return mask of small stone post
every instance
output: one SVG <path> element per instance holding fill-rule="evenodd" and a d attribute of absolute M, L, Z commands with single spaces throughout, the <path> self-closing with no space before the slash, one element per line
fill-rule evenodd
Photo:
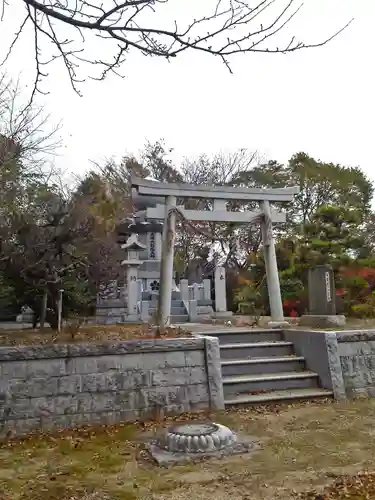
<path fill-rule="evenodd" d="M 220 313 L 227 312 L 226 291 L 226 284 L 225 269 L 222 267 L 217 267 L 215 270 L 215 310 Z"/>
<path fill-rule="evenodd" d="M 147 301 L 141 301 L 141 306 L 140 311 L 141 321 L 145 323 L 147 323 L 149 320 L 149 302 Z"/>
<path fill-rule="evenodd" d="M 63 294 L 64 290 L 63 289 L 59 289 L 58 296 L 58 331 L 60 334 L 62 327 L 62 312 L 63 298 Z"/>
<path fill-rule="evenodd" d="M 156 260 L 161 260 L 162 252 L 162 235 L 160 232 L 156 232 L 155 235 L 155 248 Z"/>
<path fill-rule="evenodd" d="M 188 280 L 186 279 L 181 279 L 179 285 L 181 296 L 181 300 L 184 301 L 189 301 L 189 289 Z"/>
<path fill-rule="evenodd" d="M 261 223 L 261 228 L 265 262 L 267 283 L 271 316 L 271 322 L 276 326 L 285 324 L 283 309 L 280 286 L 277 262 L 276 256 L 275 243 L 272 231 L 272 221 L 269 201 L 261 201 L 260 206 L 264 215 L 264 219 Z"/>
<path fill-rule="evenodd" d="M 188 309 L 189 321 L 195 323 L 193 322 L 197 322 L 198 318 L 198 311 L 197 300 L 189 300 L 189 307 Z"/>
<path fill-rule="evenodd" d="M 209 279 L 204 279 L 203 282 L 203 286 L 204 300 L 211 300 L 211 280 Z"/>
<path fill-rule="evenodd" d="M 199 285 L 196 283 L 195 282 L 192 286 L 191 291 L 192 289 L 192 300 L 198 301 L 200 297 L 199 296 Z"/>

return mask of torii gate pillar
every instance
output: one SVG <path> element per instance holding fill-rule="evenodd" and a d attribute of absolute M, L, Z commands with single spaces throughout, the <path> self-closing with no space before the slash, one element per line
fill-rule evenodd
<path fill-rule="evenodd" d="M 271 315 L 271 322 L 268 326 L 275 327 L 283 326 L 288 324 L 284 319 L 283 307 L 282 302 L 279 278 L 277 262 L 276 256 L 275 241 L 273 237 L 271 213 L 269 201 L 261 201 L 260 206 L 264 214 L 264 219 L 261 223 L 261 229 L 264 252 L 265 265 L 269 300 Z"/>
<path fill-rule="evenodd" d="M 175 236 L 176 216 L 174 212 L 168 213 L 171 209 L 176 207 L 176 196 L 167 196 L 165 207 L 165 215 L 162 240 L 162 255 L 160 277 L 160 283 L 158 307 L 158 325 L 161 329 L 161 330 L 170 324 L 172 293 L 173 269 Z"/>

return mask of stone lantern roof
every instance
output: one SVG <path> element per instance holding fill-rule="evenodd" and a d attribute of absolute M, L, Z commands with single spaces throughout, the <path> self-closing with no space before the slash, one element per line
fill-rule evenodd
<path fill-rule="evenodd" d="M 156 233 L 162 233 L 163 229 L 163 225 L 161 223 L 154 221 L 147 222 L 132 221 L 134 222 L 128 221 L 124 221 L 117 226 L 116 230 L 119 237 L 129 236 L 132 234 L 142 234 L 155 232 Z"/>
<path fill-rule="evenodd" d="M 121 245 L 122 249 L 129 250 L 138 250 L 138 251 L 146 249 L 146 245 L 142 244 L 138 240 L 137 234 L 133 234 L 128 238 L 127 242 Z"/>

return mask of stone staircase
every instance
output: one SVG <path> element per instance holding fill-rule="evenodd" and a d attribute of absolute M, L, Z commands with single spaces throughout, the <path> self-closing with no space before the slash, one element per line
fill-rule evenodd
<path fill-rule="evenodd" d="M 179 291 L 173 291 L 172 294 L 171 311 L 171 315 L 170 320 L 171 324 L 179 324 L 188 323 L 189 319 L 184 303 L 181 299 L 181 295 Z M 153 294 L 152 299 L 150 294 L 146 292 L 142 292 L 142 300 L 149 300 L 149 313 L 151 317 L 156 313 L 158 296 Z"/>
<path fill-rule="evenodd" d="M 220 352 L 225 406 L 242 405 L 333 397 L 332 391 L 320 387 L 318 374 L 307 369 L 304 357 L 295 356 L 293 343 L 285 341 L 282 330 L 253 330 L 236 328 L 230 329 L 216 330 L 198 334 L 218 337 L 220 345 Z"/>

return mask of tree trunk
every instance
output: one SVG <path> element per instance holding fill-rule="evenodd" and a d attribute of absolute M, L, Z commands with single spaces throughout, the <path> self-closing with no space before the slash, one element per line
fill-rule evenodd
<path fill-rule="evenodd" d="M 62 295 L 63 291 L 61 290 L 59 290 L 58 300 L 57 305 L 57 315 L 58 327 L 58 331 L 60 334 L 62 327 Z"/>
<path fill-rule="evenodd" d="M 48 294 L 47 290 L 45 290 L 43 296 L 41 307 L 40 316 L 40 330 L 43 330 L 45 326 L 46 315 L 47 311 L 47 306 Z"/>
<path fill-rule="evenodd" d="M 36 314 L 34 310 L 33 315 L 32 324 L 32 328 L 35 329 L 37 328 L 38 318 L 37 312 Z"/>
<path fill-rule="evenodd" d="M 46 319 L 47 321 L 50 325 L 52 329 L 53 330 L 57 331 L 58 329 L 58 320 L 57 315 L 54 310 L 48 309 L 47 308 L 46 315 Z"/>

